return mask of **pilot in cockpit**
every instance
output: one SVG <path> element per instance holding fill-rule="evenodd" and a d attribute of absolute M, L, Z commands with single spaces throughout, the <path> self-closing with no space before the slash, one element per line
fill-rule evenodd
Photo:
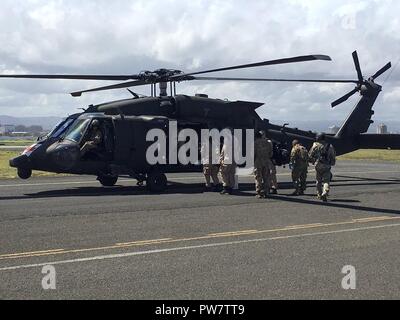
<path fill-rule="evenodd" d="M 103 134 L 100 128 L 100 124 L 99 120 L 93 120 L 90 127 L 87 141 L 85 142 L 80 151 L 81 151 L 81 157 L 84 157 L 87 152 L 99 148 L 103 142 Z"/>

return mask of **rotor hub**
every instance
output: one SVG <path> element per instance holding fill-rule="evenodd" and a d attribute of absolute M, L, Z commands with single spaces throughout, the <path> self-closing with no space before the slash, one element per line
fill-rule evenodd
<path fill-rule="evenodd" d="M 150 71 L 142 71 L 139 75 L 139 79 L 145 81 L 149 83 L 162 82 L 167 82 L 171 81 L 171 77 L 183 74 L 184 73 L 180 70 L 168 69 L 156 69 L 158 70 Z"/>

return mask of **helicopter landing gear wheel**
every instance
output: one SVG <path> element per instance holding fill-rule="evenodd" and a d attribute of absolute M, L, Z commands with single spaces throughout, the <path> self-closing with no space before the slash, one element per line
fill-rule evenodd
<path fill-rule="evenodd" d="M 142 187 L 144 185 L 144 181 L 138 181 L 137 184 L 137 186 Z"/>
<path fill-rule="evenodd" d="M 153 172 L 148 175 L 146 182 L 146 185 L 149 191 L 154 192 L 162 192 L 166 190 L 167 186 L 167 179 L 165 174 L 158 172 Z"/>
<path fill-rule="evenodd" d="M 98 176 L 97 180 L 104 186 L 106 187 L 110 187 L 115 186 L 118 180 L 118 176 L 113 176 L 101 175 L 103 176 Z"/>
<path fill-rule="evenodd" d="M 18 167 L 17 173 L 19 178 L 25 180 L 29 179 L 32 175 L 32 171 L 31 169 L 19 168 Z"/>

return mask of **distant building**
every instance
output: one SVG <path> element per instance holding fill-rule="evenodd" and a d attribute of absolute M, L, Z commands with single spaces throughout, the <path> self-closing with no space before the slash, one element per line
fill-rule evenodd
<path fill-rule="evenodd" d="M 13 125 L 1 125 L 0 128 L 0 134 L 4 135 L 11 134 L 14 130 L 15 132 L 15 126 Z"/>
<path fill-rule="evenodd" d="M 329 128 L 329 133 L 333 134 L 337 134 L 339 131 L 340 129 L 341 128 L 335 125 L 334 125 L 330 127 Z"/>
<path fill-rule="evenodd" d="M 388 133 L 388 129 L 387 125 L 384 124 L 380 124 L 377 129 L 377 133 L 380 134 L 386 134 Z"/>
<path fill-rule="evenodd" d="M 30 136 L 30 133 L 28 132 L 13 132 L 12 131 L 11 136 L 18 137 Z"/>

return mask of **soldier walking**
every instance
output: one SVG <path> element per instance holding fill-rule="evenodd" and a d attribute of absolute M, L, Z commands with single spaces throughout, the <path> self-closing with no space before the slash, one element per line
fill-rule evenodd
<path fill-rule="evenodd" d="M 219 140 L 217 145 L 213 147 L 212 140 L 211 136 L 208 143 L 203 143 L 201 147 L 201 151 L 203 168 L 203 172 L 206 182 L 206 191 L 212 190 L 215 191 L 221 191 L 222 187 L 219 180 L 218 176 L 219 170 L 219 165 L 218 163 L 220 155 L 220 147 Z M 211 183 L 211 178 L 212 180 L 213 183 Z"/>
<path fill-rule="evenodd" d="M 270 193 L 275 195 L 278 194 L 278 190 L 277 173 L 276 164 L 275 160 L 271 158 L 270 165 Z M 268 144 L 269 143 L 272 150 L 273 150 L 273 142 L 270 140 L 268 140 Z"/>
<path fill-rule="evenodd" d="M 278 189 L 277 174 L 276 163 L 274 159 L 273 160 L 274 146 L 273 141 L 269 139 L 264 131 L 263 131 L 262 135 L 268 142 L 272 151 L 272 155 L 270 159 L 270 161 L 268 161 L 269 167 L 269 175 L 270 179 L 269 180 L 270 194 L 274 194 L 274 195 L 278 194 Z"/>
<path fill-rule="evenodd" d="M 220 156 L 220 171 L 223 183 L 223 189 L 220 193 L 224 195 L 229 194 L 233 194 L 233 189 L 235 185 L 236 164 L 234 158 L 234 145 L 233 130 L 230 129 L 231 133 L 230 137 L 225 137 L 224 140 Z"/>
<path fill-rule="evenodd" d="M 291 151 L 290 160 L 290 164 L 292 171 L 292 182 L 293 180 L 295 191 L 291 194 L 295 196 L 304 195 L 304 190 L 305 192 L 307 186 L 306 184 L 307 180 L 308 166 L 308 151 L 298 140 L 294 140 L 292 144 L 293 147 Z"/>
<path fill-rule="evenodd" d="M 268 140 L 263 137 L 261 132 L 255 132 L 254 155 L 254 170 L 256 189 L 256 197 L 261 199 L 267 197 L 270 191 L 270 173 L 271 165 L 272 149 L 271 145 Z"/>
<path fill-rule="evenodd" d="M 317 195 L 318 199 L 322 200 L 326 203 L 329 193 L 330 189 L 331 171 L 331 167 L 335 165 L 336 161 L 336 153 L 334 148 L 331 144 L 327 142 L 325 134 L 319 134 L 309 153 L 309 161 L 313 164 L 315 164 L 316 176 Z"/>

